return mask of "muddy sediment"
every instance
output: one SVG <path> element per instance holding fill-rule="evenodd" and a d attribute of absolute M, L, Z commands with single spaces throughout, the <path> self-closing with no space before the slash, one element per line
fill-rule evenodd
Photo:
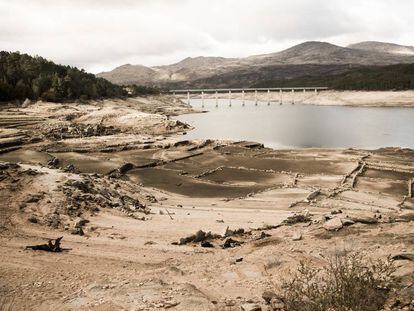
<path fill-rule="evenodd" d="M 379 150 L 327 149 L 272 150 L 251 142 L 207 141 L 186 141 L 182 134 L 189 129 L 183 124 L 170 120 L 169 116 L 193 111 L 190 107 L 169 96 L 78 104 L 35 103 L 26 108 L 9 107 L 0 110 L 0 214 L 0 262 L 0 293 L 6 304 L 16 309 L 141 310 L 239 310 L 242 304 L 253 303 L 268 308 L 262 297 L 264 291 L 273 289 L 278 281 L 291 275 L 290 271 L 304 258 L 322 266 L 330 254 L 345 250 L 362 252 L 374 259 L 414 253 L 413 235 L 414 199 L 409 191 L 414 175 L 414 150 L 389 148 Z M 406 259 L 397 259 L 397 272 L 407 291 L 414 283 L 414 262 Z M 61 236 L 63 247 L 71 250 L 63 253 L 43 253 L 23 248 L 28 245 L 37 245 Z M 178 243 L 183 238 L 200 236 L 200 230 L 207 238 Z"/>

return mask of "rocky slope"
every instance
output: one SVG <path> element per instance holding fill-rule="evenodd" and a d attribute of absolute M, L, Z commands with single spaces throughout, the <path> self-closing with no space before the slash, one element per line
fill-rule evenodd
<path fill-rule="evenodd" d="M 379 42 L 373 41 L 365 41 L 367 42 L 362 42 L 354 44 L 349 45 L 348 48 L 363 50 L 370 51 L 375 51 L 394 54 L 401 55 L 414 55 L 414 46 L 406 46 L 390 43 Z"/>
<path fill-rule="evenodd" d="M 300 44 L 280 52 L 252 56 L 244 58 L 201 57 L 187 58 L 175 64 L 149 68 L 141 65 L 124 65 L 109 72 L 104 72 L 97 75 L 118 84 L 131 84 L 154 85 L 169 87 L 209 87 L 213 86 L 232 87 L 246 87 L 259 80 L 284 79 L 306 75 L 325 74 L 336 74 L 344 72 L 350 67 L 374 65 L 382 65 L 414 62 L 414 55 L 410 48 L 396 45 L 371 42 L 360 43 L 346 47 L 337 46 L 329 43 L 312 41 Z"/>

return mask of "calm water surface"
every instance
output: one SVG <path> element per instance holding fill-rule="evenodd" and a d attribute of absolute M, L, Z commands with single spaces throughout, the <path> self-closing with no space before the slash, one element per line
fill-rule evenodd
<path fill-rule="evenodd" d="M 249 140 L 263 143 L 266 147 L 279 148 L 297 147 L 356 148 L 374 149 L 382 147 L 399 147 L 414 148 L 414 108 L 376 108 L 354 107 L 326 106 L 291 104 L 280 105 L 276 103 L 267 104 L 260 101 L 257 107 L 253 102 L 246 101 L 246 105 L 242 107 L 242 102 L 234 99 L 230 108 L 228 100 L 219 100 L 219 107 L 215 108 L 215 100 L 204 100 L 204 108 L 210 112 L 178 116 L 178 120 L 191 124 L 196 130 L 188 131 L 187 139 L 216 139 Z M 194 99 L 189 103 L 196 108 L 201 108 L 201 100 Z"/>

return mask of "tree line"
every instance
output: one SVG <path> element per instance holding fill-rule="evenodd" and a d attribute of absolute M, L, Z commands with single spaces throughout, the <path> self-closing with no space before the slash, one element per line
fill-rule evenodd
<path fill-rule="evenodd" d="M 114 84 L 102 78 L 98 78 L 94 75 L 86 72 L 75 67 L 58 65 L 39 56 L 34 57 L 16 52 L 10 52 L 0 51 L 0 101 L 19 100 L 23 100 L 27 98 L 34 100 L 40 99 L 46 101 L 60 102 L 80 99 L 83 100 L 126 96 L 127 92 L 120 86 Z"/>
<path fill-rule="evenodd" d="M 396 90 L 410 90 L 414 89 L 414 64 L 399 64 L 395 65 L 363 67 L 357 68 L 341 74 L 333 75 L 309 75 L 297 78 L 281 80 L 269 80 L 256 83 L 251 87 L 273 87 L 316 86 L 326 86 L 332 89 L 339 90 L 360 90 L 373 91 Z"/>

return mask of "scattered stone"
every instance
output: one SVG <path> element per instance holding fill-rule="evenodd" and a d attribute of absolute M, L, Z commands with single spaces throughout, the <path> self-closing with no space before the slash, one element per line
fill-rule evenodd
<path fill-rule="evenodd" d="M 190 243 L 196 243 L 205 241 L 217 238 L 220 238 L 221 236 L 213 234 L 210 232 L 205 232 L 201 230 L 200 230 L 196 232 L 196 234 L 188 236 L 188 237 L 183 238 L 182 237 L 178 243 L 175 244 L 180 245 L 184 245 Z"/>
<path fill-rule="evenodd" d="M 255 239 L 257 240 L 261 240 L 271 236 L 271 235 L 263 231 L 259 234 L 261 235 Z"/>
<path fill-rule="evenodd" d="M 269 291 L 264 291 L 262 295 L 262 297 L 266 303 L 266 304 L 270 304 L 273 299 L 277 299 L 278 297 L 275 292 Z"/>
<path fill-rule="evenodd" d="M 224 249 L 229 248 L 233 248 L 239 246 L 240 246 L 245 242 L 242 242 L 235 240 L 231 238 L 227 238 L 229 239 L 226 239 L 224 243 L 221 247 Z"/>
<path fill-rule="evenodd" d="M 325 222 L 323 226 L 324 229 L 330 231 L 336 231 L 340 230 L 343 226 L 343 224 L 340 218 L 339 217 L 335 217 Z"/>
<path fill-rule="evenodd" d="M 302 240 L 302 234 L 299 232 L 295 232 L 292 237 L 293 242 L 294 241 L 298 241 Z"/>
<path fill-rule="evenodd" d="M 23 103 L 21 107 L 24 108 L 26 108 L 30 106 L 32 102 L 31 101 L 30 99 L 26 98 Z"/>
<path fill-rule="evenodd" d="M 76 169 L 74 165 L 72 164 L 70 164 L 66 166 L 63 170 L 64 172 L 73 173 L 77 170 Z"/>
<path fill-rule="evenodd" d="M 156 196 L 152 195 L 148 194 L 150 195 L 146 195 L 146 199 L 151 203 L 156 203 L 159 201 L 154 197 Z"/>
<path fill-rule="evenodd" d="M 84 232 L 82 228 L 80 227 L 76 227 L 74 228 L 69 232 L 73 235 L 78 235 L 83 236 L 84 234 Z"/>
<path fill-rule="evenodd" d="M 310 214 L 296 214 L 286 218 L 283 222 L 284 224 L 291 225 L 298 223 L 304 223 L 312 221 L 309 215 Z"/>
<path fill-rule="evenodd" d="M 308 195 L 306 199 L 304 200 L 307 202 L 309 202 L 315 199 L 321 192 L 321 190 L 319 189 L 317 190 L 316 190 Z"/>
<path fill-rule="evenodd" d="M 59 215 L 57 214 L 48 214 L 46 217 L 46 222 L 48 226 L 55 229 L 59 228 L 60 224 L 61 224 L 61 220 Z"/>
<path fill-rule="evenodd" d="M 228 237 L 236 235 L 240 235 L 245 233 L 245 230 L 242 228 L 241 228 L 234 230 L 229 229 L 228 225 L 223 235 L 222 236 L 224 237 Z"/>
<path fill-rule="evenodd" d="M 53 124 L 46 124 L 42 126 L 42 130 L 47 138 L 57 140 L 72 138 L 99 136 L 111 135 L 115 134 L 120 131 L 111 126 L 105 126 L 101 124 L 81 124 L 71 123 L 69 126 L 65 123 L 55 123 Z M 70 115 L 66 116 L 66 120 L 70 121 L 76 118 L 77 116 L 75 113 Z"/>
<path fill-rule="evenodd" d="M 31 215 L 28 219 L 29 222 L 34 223 L 38 223 L 38 219 L 33 215 Z"/>
<path fill-rule="evenodd" d="M 35 203 L 40 201 L 44 196 L 43 194 L 32 194 L 26 199 L 25 203 Z"/>
<path fill-rule="evenodd" d="M 414 253 L 401 253 L 403 254 L 398 254 L 392 257 L 393 260 L 405 260 L 414 261 Z"/>
<path fill-rule="evenodd" d="M 256 304 L 248 303 L 250 304 L 244 304 L 241 306 L 241 310 L 244 311 L 262 311 L 262 309 L 260 305 Z"/>
<path fill-rule="evenodd" d="M 42 244 L 31 246 L 26 246 L 25 249 L 40 250 L 51 252 L 62 252 L 63 249 L 60 246 L 61 241 L 63 238 L 64 237 L 60 237 L 56 239 L 50 239 L 47 244 Z"/>
<path fill-rule="evenodd" d="M 343 226 L 349 226 L 354 224 L 356 223 L 352 220 L 348 218 L 341 218 L 341 223 L 342 221 Z"/>
<path fill-rule="evenodd" d="M 211 242 L 207 241 L 202 241 L 200 244 L 201 247 L 208 248 L 214 248 L 214 246 Z"/>
<path fill-rule="evenodd" d="M 88 220 L 86 219 L 83 219 L 79 220 L 77 223 L 76 221 L 75 228 L 80 228 L 84 226 L 91 221 Z"/>
<path fill-rule="evenodd" d="M 371 217 L 366 217 L 363 216 L 359 217 L 351 217 L 350 219 L 356 223 L 369 224 L 377 224 L 379 222 L 377 218 Z"/>
<path fill-rule="evenodd" d="M 236 264 L 238 262 L 242 262 L 243 261 L 243 257 L 237 257 L 235 260 Z"/>
<path fill-rule="evenodd" d="M 411 213 L 406 213 L 399 216 L 398 220 L 401 222 L 407 222 L 414 221 L 414 213 L 410 212 Z"/>
<path fill-rule="evenodd" d="M 60 162 L 58 158 L 54 157 L 52 159 L 47 162 L 47 166 L 51 168 L 54 168 L 58 167 L 59 163 Z"/>
<path fill-rule="evenodd" d="M 124 175 L 125 173 L 134 168 L 134 165 L 131 163 L 126 163 L 122 165 L 119 169 L 120 174 Z"/>

